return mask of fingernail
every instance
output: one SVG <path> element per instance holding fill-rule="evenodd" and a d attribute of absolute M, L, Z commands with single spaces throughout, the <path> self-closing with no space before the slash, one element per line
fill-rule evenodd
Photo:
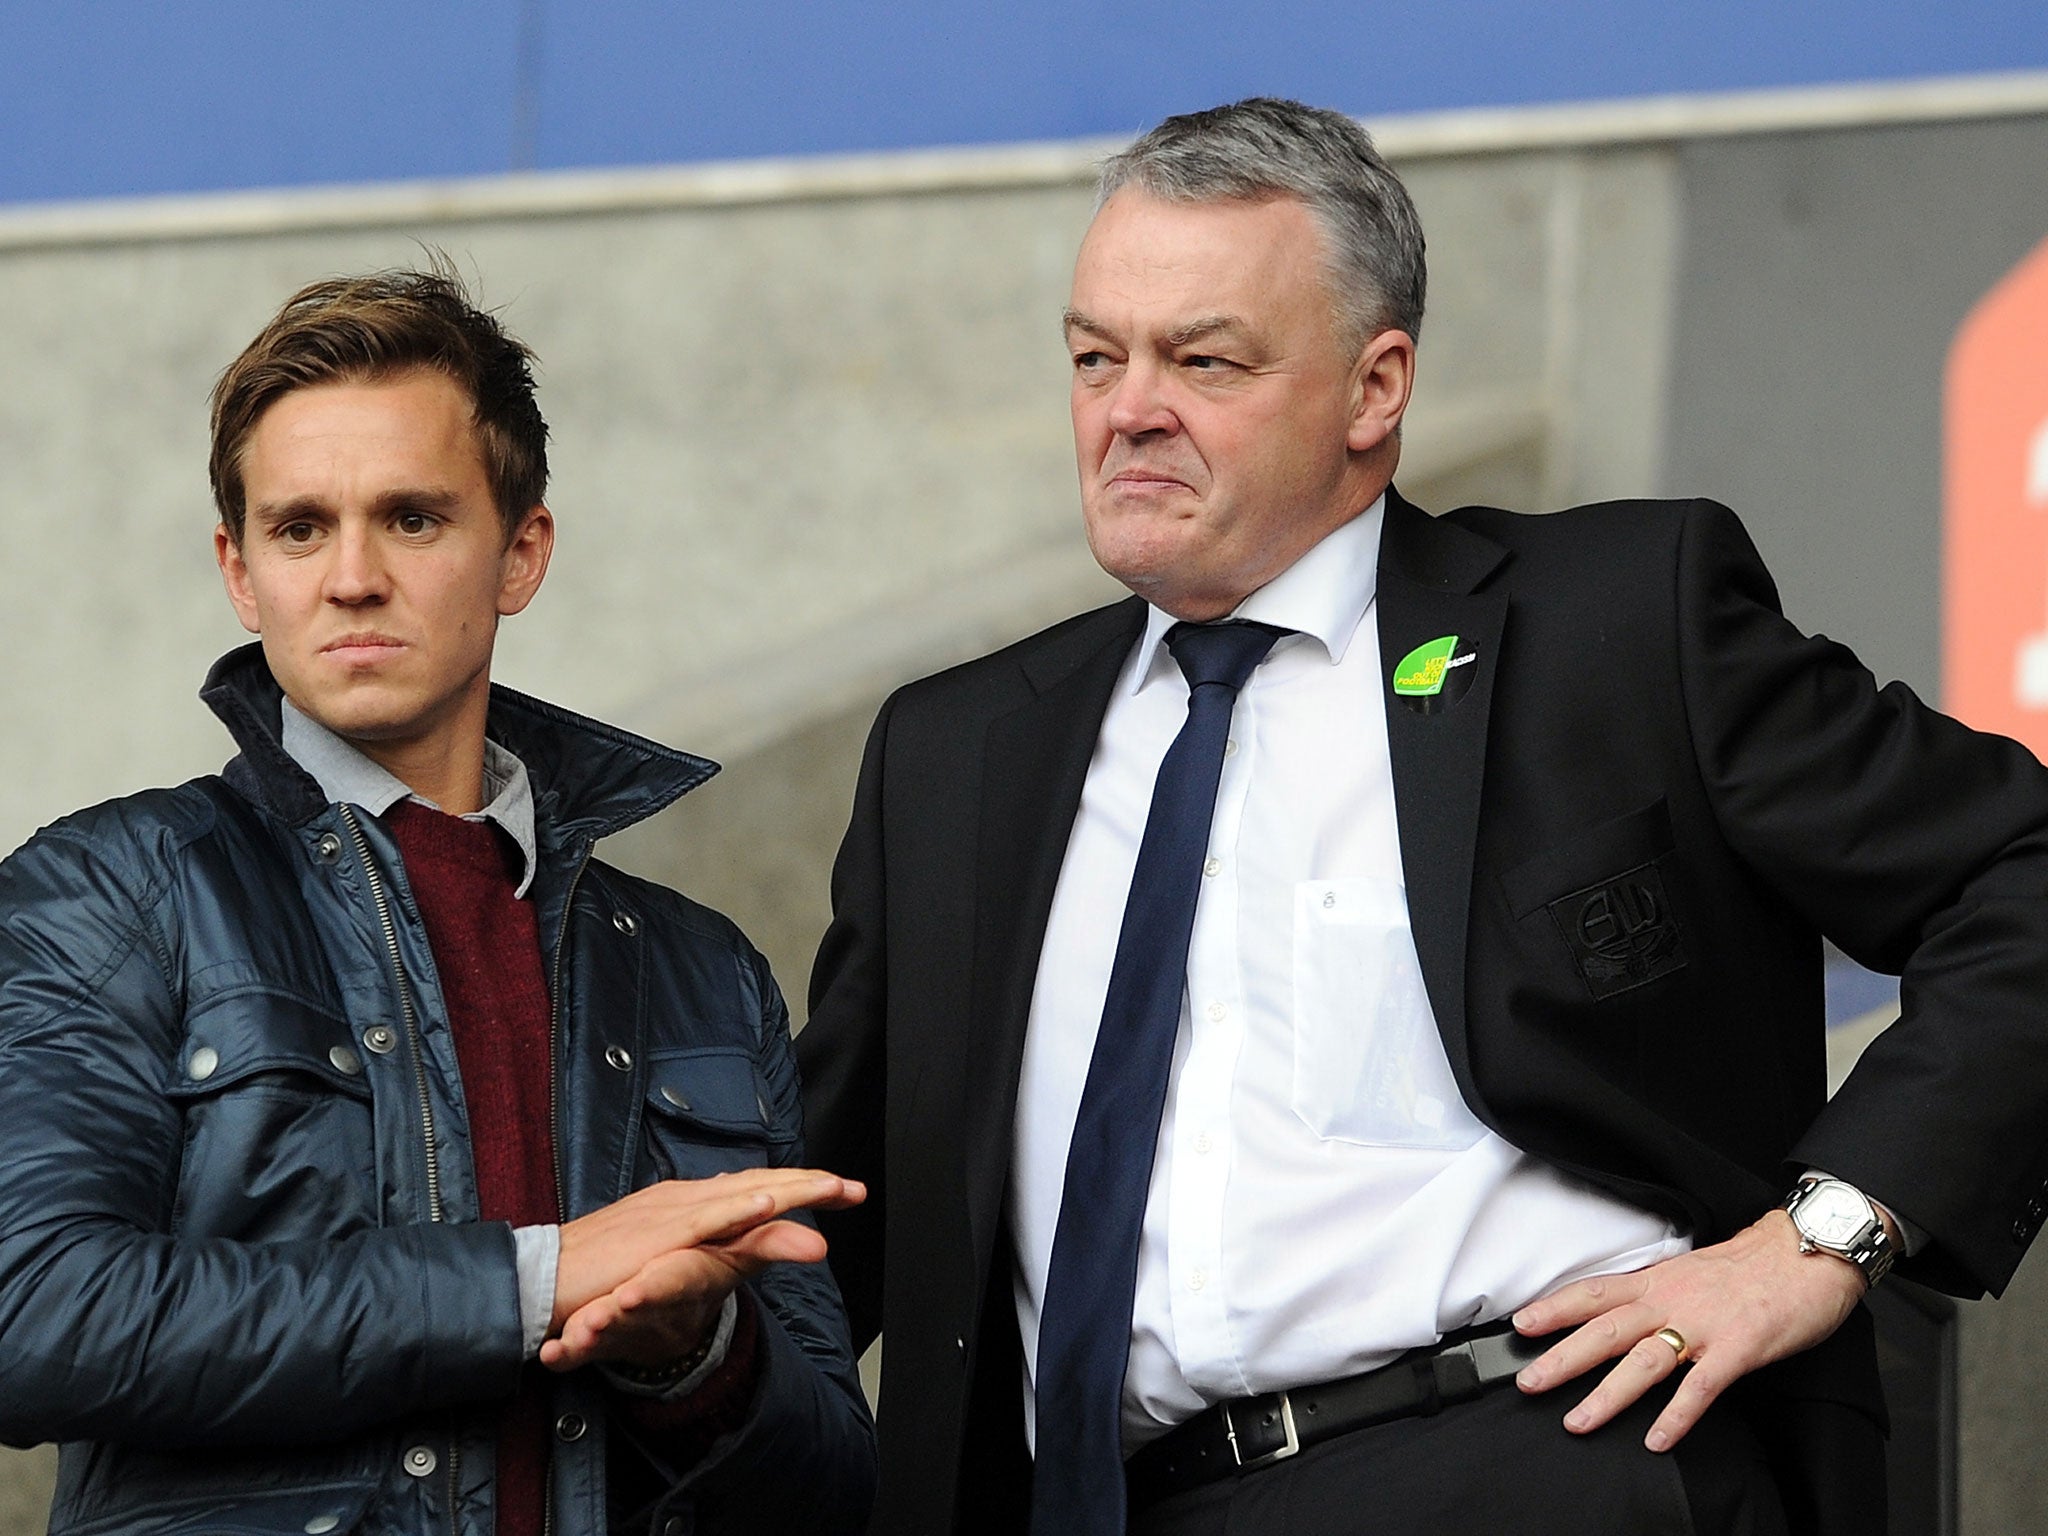
<path fill-rule="evenodd" d="M 1648 1449 L 1653 1452 L 1664 1452 L 1671 1443 L 1668 1433 L 1660 1429 L 1653 1428 L 1646 1437 L 1645 1443 Z"/>
<path fill-rule="evenodd" d="M 1537 1389 L 1540 1383 L 1540 1375 L 1532 1368 L 1526 1368 L 1516 1376 L 1515 1381 L 1518 1388 L 1524 1391 L 1533 1391 Z"/>
<path fill-rule="evenodd" d="M 1513 1315 L 1511 1320 L 1514 1327 L 1525 1332 L 1529 1329 L 1531 1320 L 1528 1312 L 1524 1310 Z"/>
<path fill-rule="evenodd" d="M 1564 1422 L 1567 1429 L 1576 1432 L 1582 1432 L 1590 1427 L 1590 1415 L 1577 1409 L 1566 1415 Z"/>

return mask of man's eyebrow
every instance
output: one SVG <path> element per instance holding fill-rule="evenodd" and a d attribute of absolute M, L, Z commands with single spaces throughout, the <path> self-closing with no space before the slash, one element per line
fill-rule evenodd
<path fill-rule="evenodd" d="M 1168 347 L 1178 348 L 1204 338 L 1227 332 L 1244 330 L 1246 324 L 1240 317 L 1228 314 L 1216 314 L 1199 317 L 1184 323 L 1161 338 Z M 1077 331 L 1092 335 L 1108 337 L 1111 333 L 1105 326 L 1084 313 L 1070 307 L 1063 311 L 1063 332 L 1070 334 Z"/>
<path fill-rule="evenodd" d="M 1182 325 L 1163 337 L 1168 346 L 1177 348 L 1220 333 L 1244 329 L 1244 322 L 1238 317 L 1226 314 L 1218 314 L 1198 318 Z"/>
<path fill-rule="evenodd" d="M 414 508 L 433 511 L 441 510 L 458 505 L 462 498 L 458 491 L 445 487 L 426 487 L 410 488 L 402 487 L 389 490 L 378 496 L 373 504 L 375 511 L 387 511 L 399 508 Z"/>

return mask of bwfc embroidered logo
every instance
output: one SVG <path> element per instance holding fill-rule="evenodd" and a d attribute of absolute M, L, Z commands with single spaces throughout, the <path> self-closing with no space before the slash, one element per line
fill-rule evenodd
<path fill-rule="evenodd" d="M 1686 966 L 1679 927 L 1673 915 L 1658 866 L 1651 862 L 1549 903 L 1550 911 L 1592 995 L 1598 1000 L 1648 983 Z"/>
<path fill-rule="evenodd" d="M 1454 634 L 1435 638 L 1410 651 L 1393 669 L 1391 680 L 1394 695 L 1408 708 L 1422 714 L 1434 714 L 1450 708 L 1469 690 L 1475 670 L 1477 653 L 1469 644 L 1460 649 L 1460 637 Z"/>

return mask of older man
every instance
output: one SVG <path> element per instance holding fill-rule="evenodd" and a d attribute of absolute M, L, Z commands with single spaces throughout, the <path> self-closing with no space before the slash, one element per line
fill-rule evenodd
<path fill-rule="evenodd" d="M 213 402 L 214 545 L 234 612 L 261 640 L 222 659 L 204 691 L 241 749 L 223 775 L 89 809 L 44 831 L 0 867 L 0 1438 L 62 1441 L 54 1533 L 683 1533 L 859 1530 L 873 1489 L 872 1433 L 809 1209 L 857 1202 L 859 1185 L 801 1166 L 795 1076 L 782 1001 L 760 955 L 719 915 L 591 857 L 596 839 L 666 806 L 715 766 L 490 684 L 495 632 L 538 591 L 553 544 L 543 424 L 527 349 L 438 269 L 323 281 L 296 294 L 221 377 Z"/>
<path fill-rule="evenodd" d="M 813 1149 L 877 1189 L 864 1209 L 824 1219 L 860 1340 L 885 1333 L 882 1531 L 1719 1532 L 1882 1527 L 1882 1415 L 1863 1294 L 1895 1260 L 1965 1295 L 2002 1287 L 2039 1224 L 2048 1151 L 2048 776 L 2015 744 L 1970 733 L 1791 625 L 1736 518 L 1713 504 L 1618 503 L 1538 518 L 1473 507 L 1432 520 L 1392 489 L 1424 300 L 1423 237 L 1405 191 L 1352 121 L 1292 103 L 1258 100 L 1167 121 L 1108 164 L 1065 314 L 1083 509 L 1092 551 L 1136 596 L 899 692 L 872 733 L 801 1043 Z M 1905 973 L 1905 1012 L 1833 1103 L 1823 1103 L 1821 934 L 1871 965 Z"/>

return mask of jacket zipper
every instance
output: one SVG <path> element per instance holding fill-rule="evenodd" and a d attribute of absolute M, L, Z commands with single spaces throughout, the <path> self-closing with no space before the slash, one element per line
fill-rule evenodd
<path fill-rule="evenodd" d="M 339 809 L 351 833 L 367 879 L 399 991 L 405 1029 L 413 1063 L 418 1106 L 420 1111 L 430 1220 L 437 1223 L 445 1221 L 430 1092 L 424 1064 L 424 1047 L 410 982 L 404 967 L 396 929 L 380 873 L 358 820 L 347 804 Z M 459 1439 L 451 1435 L 447 1446 L 447 1494 L 451 1530 L 459 1518 Z"/>
<path fill-rule="evenodd" d="M 366 875 L 398 988 L 408 1043 L 412 1057 L 423 1136 L 430 1221 L 445 1221 L 431 1099 L 424 1063 L 424 1050 L 412 989 L 404 967 L 396 929 L 383 882 L 357 818 L 351 808 L 344 804 L 339 810 L 352 835 Z"/>
<path fill-rule="evenodd" d="M 550 996 L 548 1101 L 551 1159 L 559 1221 L 569 1220 L 561 1149 L 562 1141 L 559 1119 L 559 1080 L 562 1064 L 560 1033 L 562 1010 L 562 983 L 567 940 L 577 888 L 594 851 L 594 843 L 586 846 L 569 882 L 563 903 L 561 924 L 553 957 Z"/>

